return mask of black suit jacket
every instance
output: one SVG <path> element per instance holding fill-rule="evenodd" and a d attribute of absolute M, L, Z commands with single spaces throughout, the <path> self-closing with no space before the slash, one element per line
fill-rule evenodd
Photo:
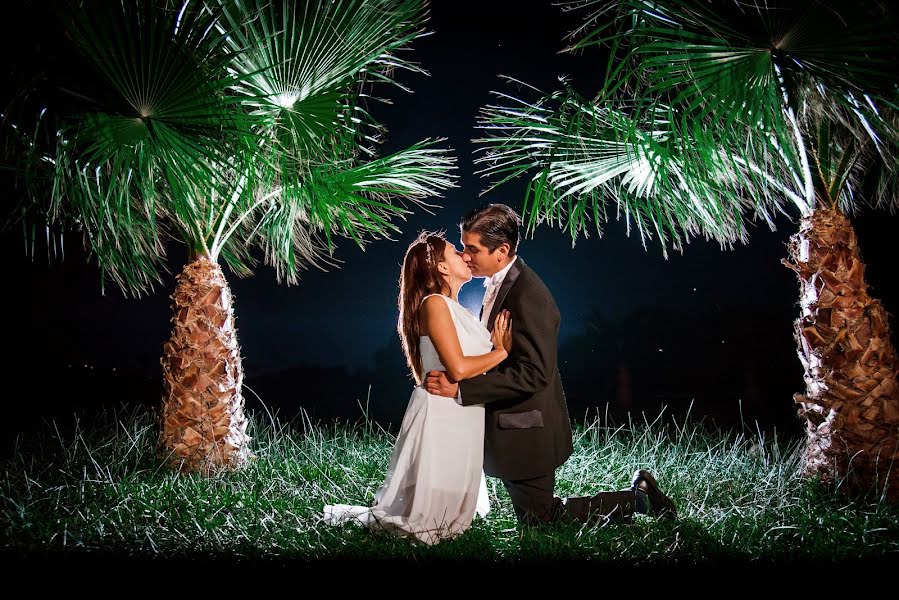
<path fill-rule="evenodd" d="M 510 311 L 512 326 L 512 347 L 508 358 L 496 368 L 483 375 L 460 381 L 461 402 L 465 405 L 484 404 L 486 413 L 484 470 L 487 474 L 509 480 L 534 478 L 550 474 L 569 457 L 572 451 L 572 436 L 568 412 L 557 364 L 557 353 L 560 313 L 551 293 L 532 269 L 519 257 L 510 268 L 499 290 L 488 321 L 488 328 L 492 330 L 496 316 L 502 308 Z"/>

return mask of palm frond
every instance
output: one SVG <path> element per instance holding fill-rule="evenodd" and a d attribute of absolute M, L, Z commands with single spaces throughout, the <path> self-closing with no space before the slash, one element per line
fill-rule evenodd
<path fill-rule="evenodd" d="M 524 211 L 530 232 L 540 223 L 565 223 L 574 242 L 580 233 L 587 234 L 587 224 L 592 220 L 599 234 L 613 212 L 617 220 L 624 216 L 628 230 L 635 226 L 645 244 L 656 236 L 667 254 L 667 244 L 680 250 L 683 244 L 698 234 L 727 246 L 746 237 L 742 214 L 748 207 L 770 223 L 772 213 L 783 209 L 784 188 L 755 166 L 755 159 L 744 149 L 725 149 L 706 129 L 697 128 L 691 134 L 683 127 L 682 118 L 672 109 L 656 105 L 653 117 L 642 122 L 633 115 L 647 116 L 625 104 L 597 106 L 569 89 L 529 102 L 504 93 L 497 94 L 504 102 L 482 109 L 478 125 L 488 136 L 474 140 L 482 145 L 477 163 L 486 165 L 479 173 L 494 178 L 491 188 L 530 172 Z"/>
<path fill-rule="evenodd" d="M 224 38 L 213 29 L 219 17 L 203 7 L 143 1 L 130 6 L 88 2 L 71 16 L 72 37 L 100 77 L 101 87 L 95 88 L 78 118 L 61 129 L 57 154 L 54 212 L 79 214 L 87 228 L 101 228 L 106 234 L 91 231 L 102 269 L 121 285 L 141 294 L 148 280 L 159 277 L 154 270 L 160 262 L 149 255 L 161 248 L 159 223 L 167 219 L 174 233 L 194 251 L 207 250 L 207 228 L 216 209 L 210 198 L 227 192 L 231 185 L 227 176 L 229 163 L 242 154 L 253 138 L 251 129 L 260 120 L 245 114 L 230 90 L 235 83 L 225 70 L 231 59 Z M 109 216 L 123 210 L 126 218 L 104 222 L 92 218 L 98 210 Z M 115 239 L 115 244 L 104 244 L 105 239 Z M 107 202 L 106 206 L 91 206 L 96 202 Z M 125 239 L 134 240 L 133 245 L 120 242 Z M 145 215 L 143 221 L 131 215 Z"/>
<path fill-rule="evenodd" d="M 697 0 L 676 0 L 662 4 L 640 0 L 591 1 L 566 3 L 567 9 L 589 9 L 585 25 L 577 31 L 577 48 L 607 42 L 620 62 L 609 69 L 601 97 L 625 97 L 624 84 L 649 107 L 648 98 L 670 105 L 702 122 L 711 116 L 723 131 L 732 131 L 738 136 L 757 134 L 773 138 L 780 156 L 795 173 L 805 171 L 803 142 L 796 134 L 790 115 L 802 112 L 802 104 L 809 99 L 809 90 L 826 90 L 822 98 L 832 104 L 855 104 L 858 123 L 875 121 L 868 102 L 894 90 L 897 49 L 894 29 L 884 23 L 890 13 L 875 3 L 848 4 L 825 0 L 810 0 L 798 2 L 705 2 Z M 877 142 L 877 127 L 868 127 L 868 135 Z M 605 23 L 597 23 L 597 15 L 614 18 Z"/>
<path fill-rule="evenodd" d="M 899 207 L 896 189 L 899 147 L 899 112 L 891 102 L 866 96 L 860 100 L 853 95 L 846 97 L 826 97 L 827 89 L 820 87 L 806 92 L 801 115 L 803 126 L 811 135 L 815 168 L 814 176 L 817 196 L 831 206 L 847 213 L 852 213 L 864 206 L 894 210 Z"/>
<path fill-rule="evenodd" d="M 350 237 L 360 244 L 397 229 L 390 218 L 406 214 L 405 202 L 426 206 L 424 199 L 453 185 L 453 158 L 427 141 L 385 158 L 376 158 L 383 131 L 364 105 L 371 83 L 392 82 L 396 70 L 424 71 L 396 54 L 422 33 L 427 11 L 424 0 L 337 0 L 333 2 L 265 3 L 260 0 L 214 0 L 198 3 L 181 0 L 141 0 L 127 5 L 90 0 L 74 5 L 65 23 L 89 67 L 79 75 L 55 126 L 23 127 L 16 148 L 29 147 L 19 175 L 31 179 L 32 202 L 45 191 L 51 200 L 40 208 L 50 220 L 71 219 L 83 232 L 105 275 L 139 296 L 160 279 L 166 239 L 177 238 L 194 251 L 222 258 L 238 275 L 249 275 L 256 263 L 252 249 L 260 246 L 281 277 L 295 283 L 298 270 L 329 259 L 337 235 Z M 31 133 L 40 133 L 48 143 L 26 144 Z"/>
<path fill-rule="evenodd" d="M 322 268 L 322 264 L 333 264 L 334 236 L 351 238 L 362 248 L 371 240 L 385 238 L 400 229 L 390 220 L 410 214 L 406 204 L 411 203 L 425 208 L 432 207 L 424 200 L 455 186 L 455 176 L 449 173 L 454 168 L 455 158 L 446 150 L 434 146 L 443 140 L 426 140 L 394 154 L 356 165 L 349 163 L 323 164 L 308 170 L 300 185 L 281 186 L 265 194 L 258 193 L 254 211 L 245 213 L 246 217 L 224 245 L 238 248 L 259 244 L 264 249 L 266 263 L 275 266 L 277 281 L 286 279 L 289 284 L 297 283 L 300 272 L 309 266 Z"/>
<path fill-rule="evenodd" d="M 602 88 L 592 103 L 567 90 L 529 102 L 500 92 L 501 102 L 482 109 L 479 126 L 489 134 L 479 139 L 484 175 L 492 178 L 492 188 L 524 174 L 530 175 L 524 206 L 530 232 L 541 222 L 566 224 L 574 241 L 592 218 L 598 231 L 609 220 L 610 206 L 639 230 L 645 246 L 652 234 L 676 248 L 699 233 L 725 244 L 747 237 L 741 215 L 751 213 L 773 225 L 772 216 L 791 202 L 805 215 L 820 201 L 848 210 L 862 203 L 862 194 L 878 205 L 895 205 L 897 137 L 895 103 L 897 41 L 883 9 L 874 3 L 850 6 L 829 0 L 813 0 L 790 3 L 682 0 L 660 3 L 643 0 L 577 0 L 561 3 L 564 10 L 586 13 L 583 24 L 572 33 L 571 52 L 606 44 L 610 53 Z"/>
<path fill-rule="evenodd" d="M 394 53 L 422 34 L 426 12 L 423 0 L 339 0 L 332 2 L 281 3 L 236 0 L 221 3 L 229 31 L 228 43 L 235 52 L 231 67 L 242 79 L 237 91 L 245 95 L 244 104 L 256 115 L 264 115 L 278 151 L 288 154 L 294 162 L 318 163 L 330 152 L 334 136 L 341 136 L 340 129 L 347 128 L 358 133 L 354 111 L 360 85 L 367 77 L 392 82 L 388 74 L 397 69 L 422 71 L 412 63 L 399 58 Z"/>
<path fill-rule="evenodd" d="M 390 75 L 398 69 L 424 71 L 394 54 L 422 34 L 426 11 L 422 0 L 347 0 L 328 3 L 303 2 L 298 6 L 257 2 L 222 2 L 224 18 L 230 31 L 229 44 L 235 55 L 230 67 L 241 80 L 235 91 L 243 96 L 243 106 L 265 123 L 255 130 L 259 139 L 255 149 L 256 176 L 245 192 L 234 198 L 228 226 L 216 230 L 212 254 L 226 248 L 233 253 L 236 245 L 254 243 L 264 248 L 267 262 L 275 265 L 278 279 L 286 278 L 293 284 L 304 265 L 327 262 L 325 256 L 333 251 L 333 235 L 346 235 L 362 245 L 365 233 L 380 235 L 393 228 L 385 216 L 394 214 L 398 207 L 373 205 L 382 195 L 411 198 L 430 195 L 448 183 L 449 162 L 435 160 L 443 151 L 417 147 L 388 159 L 374 159 L 383 130 L 364 106 L 366 81 L 395 83 Z M 382 169 L 385 175 L 390 168 L 396 168 L 396 181 L 420 189 L 360 190 L 346 181 L 350 174 Z M 424 169 L 418 175 L 398 158 L 417 160 Z"/>
<path fill-rule="evenodd" d="M 71 150 L 75 144 L 61 136 L 54 161 L 55 175 L 51 192 L 50 218 L 56 222 L 63 214 L 84 234 L 86 246 L 99 263 L 102 289 L 107 277 L 126 290 L 138 297 L 153 290 L 154 285 L 161 282 L 161 275 L 165 270 L 165 257 L 164 230 L 160 225 L 157 211 L 160 204 L 157 190 L 159 186 L 151 167 L 146 174 L 135 171 L 132 164 L 141 162 L 141 158 L 118 154 L 101 166 L 81 162 Z M 141 153 L 138 146 L 134 153 Z"/>

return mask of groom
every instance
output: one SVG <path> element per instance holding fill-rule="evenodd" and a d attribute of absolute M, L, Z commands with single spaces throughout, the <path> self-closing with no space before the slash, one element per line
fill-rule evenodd
<path fill-rule="evenodd" d="M 521 221 L 512 208 L 502 204 L 490 204 L 469 213 L 460 223 L 464 257 L 475 277 L 484 277 L 486 290 L 481 317 L 482 322 L 490 331 L 501 308 L 510 311 L 513 342 L 509 357 L 497 368 L 485 374 L 455 383 L 441 371 L 428 372 L 425 383 L 428 393 L 454 398 L 462 405 L 484 404 L 486 417 L 484 470 L 486 474 L 500 478 L 509 492 L 519 523 L 589 522 L 602 517 L 627 521 L 635 511 L 673 518 L 676 513 L 673 501 L 660 490 L 653 475 L 642 469 L 635 473 L 631 489 L 563 500 L 554 496 L 555 470 L 572 454 L 572 433 L 564 394 L 557 365 L 557 343 L 560 321 L 560 313 L 552 295 L 539 277 L 516 255 Z"/>

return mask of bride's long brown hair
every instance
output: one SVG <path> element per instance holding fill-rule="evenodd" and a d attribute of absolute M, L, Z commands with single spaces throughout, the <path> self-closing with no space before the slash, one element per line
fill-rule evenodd
<path fill-rule="evenodd" d="M 442 232 L 431 232 L 423 231 L 409 247 L 405 255 L 400 276 L 398 304 L 399 308 L 399 316 L 397 328 L 408 364 L 412 371 L 416 384 L 420 385 L 423 379 L 422 360 L 419 344 L 421 329 L 419 318 L 421 303 L 427 295 L 435 293 L 445 293 L 448 287 L 443 277 L 437 268 L 437 263 L 443 261 L 447 241 Z"/>

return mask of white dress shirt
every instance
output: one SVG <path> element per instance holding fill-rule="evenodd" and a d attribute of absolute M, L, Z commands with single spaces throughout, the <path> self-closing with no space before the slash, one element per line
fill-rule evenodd
<path fill-rule="evenodd" d="M 486 289 L 482 304 L 483 308 L 481 316 L 481 322 L 486 328 L 490 314 L 494 307 L 499 290 L 508 272 L 518 257 L 516 255 L 509 264 L 489 278 L 485 278 L 484 285 Z"/>
<path fill-rule="evenodd" d="M 489 316 L 494 306 L 498 292 L 506 276 L 512 265 L 517 259 L 517 254 L 509 264 L 489 278 L 485 278 L 484 285 L 486 289 L 482 304 L 483 308 L 481 318 L 481 322 L 486 328 L 488 322 Z M 461 385 L 457 389 L 456 400 L 457 404 L 461 405 Z"/>

